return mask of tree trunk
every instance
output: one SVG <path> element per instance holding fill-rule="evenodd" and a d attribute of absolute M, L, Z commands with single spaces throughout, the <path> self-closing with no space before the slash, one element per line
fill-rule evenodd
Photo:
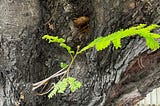
<path fill-rule="evenodd" d="M 142 23 L 151 24 L 153 23 L 160 24 L 160 9 L 159 11 L 160 4 L 159 0 L 149 1 L 151 0 L 39 0 L 26 0 L 22 1 L 10 0 L 1 0 L 0 9 L 1 13 L 0 18 L 0 65 L 0 106 L 10 106 L 14 105 L 19 106 L 19 105 L 26 106 L 117 106 L 131 106 L 144 97 L 149 92 L 160 85 L 160 67 L 159 69 L 160 50 L 153 52 L 146 47 L 144 39 L 137 37 L 132 37 L 122 40 L 122 48 L 117 50 L 112 45 L 108 48 L 100 52 L 98 52 L 93 48 L 78 56 L 71 70 L 70 75 L 76 78 L 83 83 L 82 87 L 74 93 L 67 92 L 63 94 L 57 95 L 51 99 L 48 99 L 46 95 L 42 96 L 38 96 L 36 92 L 32 92 L 32 84 L 48 77 L 60 69 L 60 63 L 63 62 L 69 63 L 70 59 L 66 51 L 62 49 L 56 44 L 49 44 L 45 41 L 41 40 L 42 35 L 47 34 L 54 35 L 65 38 L 68 44 L 75 50 L 79 44 L 82 47 L 86 45 L 98 36 L 105 36 L 122 28 L 125 28 Z M 86 22 L 82 25 L 76 24 L 74 20 L 75 20 L 82 16 L 85 16 L 89 18 L 89 22 Z M 155 32 L 160 33 L 160 30 L 155 30 Z M 52 81 L 56 81 L 60 78 L 57 78 Z"/>
<path fill-rule="evenodd" d="M 35 68 L 39 67 L 39 71 L 41 71 L 42 67 L 41 69 L 40 61 L 36 62 L 37 61 L 36 59 L 38 55 L 37 52 L 37 47 L 39 40 L 38 42 L 39 37 L 37 35 L 38 33 L 38 29 L 41 17 L 40 13 L 40 8 L 39 1 L 37 0 L 25 0 L 21 1 L 11 0 L 1 0 L 0 7 L 0 39 L 0 106 L 14 106 L 19 104 L 20 100 L 20 93 L 30 85 L 30 83 L 37 79 L 38 80 L 39 79 L 38 70 Z"/>

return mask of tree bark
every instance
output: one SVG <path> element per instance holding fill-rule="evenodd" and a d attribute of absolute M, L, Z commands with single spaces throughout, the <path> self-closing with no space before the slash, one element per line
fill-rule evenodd
<path fill-rule="evenodd" d="M 39 63 L 40 62 L 36 62 L 37 54 L 37 50 L 38 36 L 36 35 L 38 32 L 38 28 L 40 20 L 40 8 L 39 1 L 37 0 L 26 0 L 22 1 L 10 0 L 1 0 L 0 7 L 0 38 L 0 106 L 14 106 L 19 104 L 20 100 L 20 92 L 22 92 L 22 88 L 29 86 L 29 82 L 30 83 L 34 80 L 39 79 L 39 78 L 33 75 L 38 73 L 36 69 Z M 41 70 L 41 68 L 38 69 Z"/>
<path fill-rule="evenodd" d="M 0 50 L 0 106 L 10 106 L 14 105 L 31 106 L 107 106 L 131 106 L 141 99 L 149 92 L 160 85 L 160 70 L 159 65 L 160 51 L 158 50 L 154 52 L 149 50 L 146 46 L 144 39 L 137 37 L 132 37 L 122 40 L 122 48 L 117 50 L 112 45 L 108 48 L 100 52 L 98 52 L 93 48 L 78 56 L 71 70 L 70 75 L 76 78 L 84 84 L 79 90 L 74 93 L 68 91 L 63 94 L 57 95 L 51 99 L 48 99 L 46 95 L 37 97 L 36 92 L 32 92 L 32 84 L 48 77 L 59 70 L 60 70 L 60 63 L 63 62 L 70 63 L 70 58 L 66 51 L 62 49 L 56 44 L 49 44 L 46 42 L 41 40 L 42 35 L 47 34 L 54 35 L 65 38 L 68 44 L 75 50 L 78 44 L 82 47 L 86 45 L 98 36 L 105 36 L 122 28 L 125 28 L 142 23 L 151 24 L 153 23 L 160 24 L 160 12 L 159 8 L 160 4 L 159 0 L 150 1 L 148 0 L 46 0 L 42 1 L 34 0 L 19 1 L 13 0 L 1 0 L 0 9 L 1 13 L 0 18 L 0 43 L 1 41 Z M 89 17 L 90 21 L 83 26 L 76 26 L 73 20 L 74 20 L 82 16 Z M 158 28 L 155 32 L 160 33 Z M 60 78 L 57 78 L 52 81 L 56 81 Z"/>

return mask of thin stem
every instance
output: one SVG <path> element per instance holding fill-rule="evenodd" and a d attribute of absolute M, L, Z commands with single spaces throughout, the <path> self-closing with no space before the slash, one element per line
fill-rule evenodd
<path fill-rule="evenodd" d="M 55 87 L 55 83 L 52 83 L 50 86 L 45 92 L 38 93 L 36 94 L 41 96 L 44 95 L 48 93 Z"/>
<path fill-rule="evenodd" d="M 71 57 L 72 60 L 73 58 L 73 56 L 70 52 L 69 54 Z"/>
<path fill-rule="evenodd" d="M 66 73 L 68 71 L 63 71 L 65 72 L 62 72 L 56 75 L 53 75 L 50 77 L 41 81 L 40 82 L 38 85 L 34 86 L 34 83 L 33 86 L 32 91 L 33 91 L 43 85 L 52 78 L 53 78 L 57 77 Z"/>
<path fill-rule="evenodd" d="M 77 50 L 74 56 L 72 54 L 72 59 L 66 71 L 68 71 L 61 77 L 60 81 L 61 80 L 66 76 L 66 73 L 68 78 L 70 69 L 74 62 L 76 58 L 79 53 L 80 46 L 77 46 Z"/>
<path fill-rule="evenodd" d="M 72 59 L 72 60 L 67 70 L 67 78 L 69 76 L 69 72 L 71 67 L 75 60 L 78 54 L 80 47 L 78 44 L 77 49 L 77 50 L 73 58 Z"/>
<path fill-rule="evenodd" d="M 70 69 L 74 62 L 77 56 L 77 51 L 76 53 L 72 59 L 72 60 L 68 68 L 67 69 L 67 76 L 68 78 L 69 74 Z"/>
<path fill-rule="evenodd" d="M 52 78 L 56 75 L 62 72 L 65 68 L 64 68 L 60 70 L 51 76 L 43 80 L 33 84 L 33 86 L 37 86 L 38 85 L 42 82 L 43 82 Z"/>
<path fill-rule="evenodd" d="M 43 80 L 33 84 L 32 84 L 33 85 L 32 91 L 33 91 L 46 83 L 47 81 L 49 81 L 50 79 L 60 76 L 61 75 L 65 74 L 67 71 L 63 71 L 65 68 L 62 69 L 56 73 L 52 75 L 49 77 Z M 63 72 L 62 71 L 63 71 Z"/>

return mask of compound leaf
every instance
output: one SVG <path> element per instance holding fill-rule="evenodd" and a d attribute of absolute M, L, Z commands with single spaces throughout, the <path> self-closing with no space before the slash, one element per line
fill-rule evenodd
<path fill-rule="evenodd" d="M 68 78 L 64 78 L 61 82 L 60 80 L 55 86 L 53 90 L 49 93 L 48 97 L 51 98 L 55 95 L 57 94 L 55 93 L 64 93 L 64 92 L 67 88 L 68 85 L 69 87 L 72 92 L 74 92 L 82 86 L 81 82 L 77 81 L 75 78 L 71 77 L 66 77 Z"/>
<path fill-rule="evenodd" d="M 95 47 L 97 50 L 98 51 L 102 50 L 108 47 L 110 45 L 111 41 L 116 49 L 121 47 L 121 39 L 127 37 L 138 35 L 144 37 L 146 40 L 146 44 L 149 48 L 153 50 L 157 50 L 159 47 L 159 45 L 157 41 L 155 40 L 158 38 L 160 38 L 160 34 L 152 33 L 151 32 L 152 30 L 160 27 L 160 26 L 156 25 L 157 24 L 153 24 L 149 26 L 148 26 L 145 24 L 141 24 L 135 27 L 133 27 L 123 30 L 122 28 L 121 30 L 108 35 L 108 36 L 103 37 L 101 36 L 97 38 L 93 41 L 83 48 L 78 52 L 79 54 L 93 47 Z"/>
<path fill-rule="evenodd" d="M 69 54 L 74 54 L 74 51 L 71 50 L 71 47 L 64 43 L 65 41 L 66 40 L 62 38 L 58 38 L 58 36 L 55 36 L 45 35 L 41 38 L 47 40 L 48 40 L 49 43 L 59 43 L 61 47 L 65 48 Z"/>

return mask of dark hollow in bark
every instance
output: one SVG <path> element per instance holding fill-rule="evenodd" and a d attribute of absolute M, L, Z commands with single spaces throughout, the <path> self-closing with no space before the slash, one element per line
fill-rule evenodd
<path fill-rule="evenodd" d="M 49 44 L 46 42 L 41 40 L 42 35 L 45 34 L 56 35 L 64 38 L 67 40 L 67 44 L 76 49 L 77 45 L 85 46 L 94 39 L 99 36 L 103 36 L 116 31 L 122 28 L 125 28 L 142 23 L 151 24 L 153 23 L 160 24 L 160 4 L 159 0 L 150 1 L 148 0 L 25 0 L 21 1 L 11 0 L 1 0 L 0 8 L 0 89 L 0 106 L 13 106 L 11 105 L 22 106 L 115 106 L 132 105 L 144 97 L 147 93 L 160 86 L 160 70 L 159 65 L 160 51 L 158 50 L 154 52 L 150 51 L 145 45 L 144 39 L 137 37 L 132 37 L 122 40 L 122 49 L 117 50 L 111 45 L 110 47 L 100 52 L 98 52 L 93 48 L 80 55 L 76 60 L 72 68 L 70 75 L 76 78 L 83 83 L 83 87 L 74 93 L 67 92 L 61 95 L 57 95 L 51 99 L 48 99 L 46 95 L 42 96 L 37 96 L 36 93 L 31 91 L 33 83 L 40 81 L 58 71 L 60 68 L 59 64 L 63 61 L 69 63 L 70 59 L 67 53 L 56 44 Z M 73 20 L 83 16 L 89 17 L 89 22 L 82 27 L 76 27 Z M 160 33 L 159 28 L 155 32 Z M 52 81 L 58 81 L 59 77 Z"/>

